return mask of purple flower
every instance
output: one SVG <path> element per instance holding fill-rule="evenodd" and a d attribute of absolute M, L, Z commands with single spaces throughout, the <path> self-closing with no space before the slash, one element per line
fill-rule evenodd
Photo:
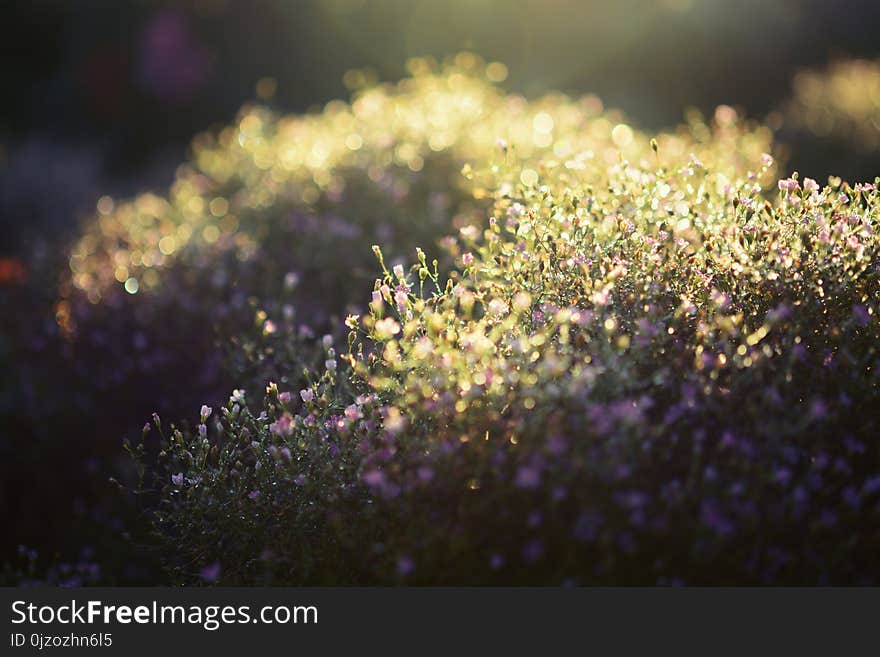
<path fill-rule="evenodd" d="M 559 456 L 568 449 L 568 442 L 560 435 L 556 434 L 547 439 L 547 449 L 555 456 Z"/>
<path fill-rule="evenodd" d="M 788 469 L 783 467 L 776 470 L 774 477 L 775 482 L 783 486 L 787 486 L 791 479 L 791 471 Z"/>
<path fill-rule="evenodd" d="M 534 489 L 538 488 L 541 482 L 541 474 L 538 468 L 531 466 L 521 466 L 518 470 L 515 477 L 514 484 L 517 488 L 526 489 Z"/>
<path fill-rule="evenodd" d="M 782 179 L 778 181 L 778 187 L 780 191 L 795 191 L 799 189 L 799 182 L 794 178 L 788 178 L 786 179 Z"/>
<path fill-rule="evenodd" d="M 845 502 L 852 508 L 856 509 L 860 506 L 861 502 L 860 496 L 854 486 L 848 486 L 843 490 L 842 496 Z"/>
<path fill-rule="evenodd" d="M 821 398 L 816 398 L 811 401 L 809 414 L 811 418 L 816 420 L 824 418 L 828 415 L 828 408 L 826 403 Z"/>
<path fill-rule="evenodd" d="M 313 390 L 309 389 L 304 389 L 300 391 L 300 397 L 302 398 L 303 402 L 307 403 L 312 402 L 315 398 L 315 394 Z"/>
<path fill-rule="evenodd" d="M 701 522 L 720 536 L 727 536 L 734 532 L 734 526 L 722 512 L 718 502 L 714 500 L 707 500 L 702 503 L 700 513 Z"/>
<path fill-rule="evenodd" d="M 378 487 L 383 486 L 386 482 L 386 477 L 382 471 L 373 469 L 365 472 L 362 476 L 364 483 L 371 487 Z"/>
<path fill-rule="evenodd" d="M 876 475 L 869 478 L 864 482 L 862 491 L 862 495 L 869 496 L 880 492 L 880 475 Z"/>
<path fill-rule="evenodd" d="M 522 204 L 518 203 L 513 203 L 507 210 L 506 214 L 508 218 L 512 220 L 524 214 L 526 209 Z"/>
<path fill-rule="evenodd" d="M 182 487 L 184 484 L 184 477 L 183 473 L 172 474 L 171 478 L 172 484 L 178 487 Z"/>
<path fill-rule="evenodd" d="M 219 562 L 214 562 L 214 563 L 206 566 L 200 571 L 200 575 L 203 581 L 210 583 L 216 582 L 219 578 L 221 573 L 221 566 Z"/>
<path fill-rule="evenodd" d="M 857 304 L 852 307 L 852 316 L 857 325 L 863 327 L 868 325 L 871 320 L 871 316 L 867 308 L 864 304 Z"/>
<path fill-rule="evenodd" d="M 558 502 L 564 500 L 568 495 L 567 489 L 563 486 L 558 486 L 553 489 L 551 497 L 554 501 Z"/>
<path fill-rule="evenodd" d="M 407 556 L 402 556 L 404 557 L 399 558 L 397 564 L 397 571 L 398 575 L 402 577 L 406 577 L 414 571 L 415 567 L 415 563 L 413 559 Z"/>

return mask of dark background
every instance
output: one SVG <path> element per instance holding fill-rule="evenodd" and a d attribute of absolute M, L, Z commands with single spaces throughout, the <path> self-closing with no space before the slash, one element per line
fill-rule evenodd
<path fill-rule="evenodd" d="M 19 263 L 35 272 L 37 260 L 64 269 L 66 247 L 101 195 L 120 197 L 168 187 L 194 133 L 231 121 L 242 104 L 254 98 L 256 81 L 270 76 L 279 82 L 273 103 L 283 111 L 298 112 L 320 108 L 327 100 L 349 96 L 341 77 L 350 68 L 371 67 L 383 81 L 401 78 L 408 56 L 443 56 L 467 49 L 507 65 L 511 73 L 504 87 L 531 95 L 557 89 L 574 94 L 595 93 L 649 129 L 674 125 L 692 105 L 708 113 L 719 103 L 734 104 L 759 121 L 781 106 L 790 95 L 792 76 L 802 68 L 822 67 L 840 57 L 880 57 L 880 3 L 876 0 L 303 0 L 36 0 L 0 1 L 0 79 L 6 100 L 0 104 L 0 264 Z M 128 526 L 108 500 L 107 477 L 123 434 L 149 414 L 153 398 L 132 402 L 139 412 L 112 407 L 101 395 L 81 404 L 81 381 L 58 367 L 62 346 L 52 332 L 51 308 L 56 294 L 54 279 L 33 277 L 26 288 L 0 285 L 0 532 L 0 564 L 18 558 L 46 567 L 59 559 L 80 561 L 83 568 L 92 569 L 91 554 L 75 552 L 86 542 L 134 567 L 121 581 L 153 581 L 149 564 L 138 563 L 112 541 Z M 877 161 L 784 129 L 778 136 L 791 152 L 787 167 L 820 180 L 832 172 L 850 179 L 871 179 L 880 172 Z M 81 582 L 62 573 L 50 582 Z M 29 547 L 16 555 L 19 542 Z"/>
<path fill-rule="evenodd" d="M 676 123 L 688 105 L 710 111 L 718 103 L 734 103 L 760 119 L 788 96 L 792 75 L 802 67 L 822 66 L 836 57 L 877 55 L 880 50 L 880 4 L 874 0 L 580 0 L 174 0 L 11 1 L 2 2 L 0 42 L 5 101 L 0 109 L 0 213 L 3 217 L 0 253 L 17 251 L 26 235 L 51 230 L 69 231 L 102 194 L 126 195 L 168 185 L 192 135 L 218 122 L 229 122 L 243 103 L 254 97 L 255 82 L 266 75 L 278 80 L 277 106 L 300 112 L 348 94 L 340 79 L 349 68 L 372 67 L 383 80 L 400 78 L 407 56 L 431 54 L 439 57 L 466 48 L 510 67 L 506 87 L 532 94 L 558 89 L 573 93 L 593 92 L 652 129 Z"/>

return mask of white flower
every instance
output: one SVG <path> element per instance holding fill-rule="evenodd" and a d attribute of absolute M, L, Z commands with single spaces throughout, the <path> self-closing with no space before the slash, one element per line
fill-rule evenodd
<path fill-rule="evenodd" d="M 400 332 L 401 328 L 399 324 L 394 319 L 389 317 L 376 322 L 375 327 L 375 331 L 378 339 L 383 340 L 388 339 Z"/>
<path fill-rule="evenodd" d="M 508 305 L 504 302 L 499 299 L 494 299 L 488 303 L 488 309 L 489 313 L 497 317 L 507 314 L 508 310 Z"/>

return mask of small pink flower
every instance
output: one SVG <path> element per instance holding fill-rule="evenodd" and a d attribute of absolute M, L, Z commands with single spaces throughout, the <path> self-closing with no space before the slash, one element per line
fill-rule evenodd
<path fill-rule="evenodd" d="M 470 266 L 474 261 L 474 257 L 472 253 L 468 252 L 464 253 L 462 259 L 465 266 Z"/>
<path fill-rule="evenodd" d="M 292 428 L 292 421 L 289 415 L 284 415 L 275 422 L 270 425 L 270 431 L 276 435 L 285 436 L 290 435 Z"/>
<path fill-rule="evenodd" d="M 786 179 L 782 179 L 778 181 L 778 187 L 780 191 L 797 191 L 799 188 L 799 182 L 794 178 L 788 178 Z"/>
<path fill-rule="evenodd" d="M 304 389 L 300 391 L 300 397 L 302 398 L 303 402 L 308 403 L 314 401 L 315 397 L 315 393 L 310 389 Z"/>

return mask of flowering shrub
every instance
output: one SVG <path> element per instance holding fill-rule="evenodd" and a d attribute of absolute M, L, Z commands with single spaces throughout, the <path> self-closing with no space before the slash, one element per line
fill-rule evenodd
<path fill-rule="evenodd" d="M 520 96 L 503 94 L 486 76 L 498 77 L 497 64 L 487 67 L 473 55 L 461 55 L 439 70 L 423 59 L 410 63 L 413 76 L 393 86 L 363 87 L 350 105 L 333 101 L 318 115 L 285 117 L 262 107 L 246 107 L 235 125 L 194 140 L 191 161 L 181 167 L 166 199 L 149 193 L 124 204 L 102 198 L 97 215 L 71 250 L 69 277 L 62 284 L 56 315 L 62 329 L 86 342 L 97 340 L 99 348 L 119 350 L 109 377 L 115 387 L 127 376 L 137 380 L 163 370 L 199 372 L 186 375 L 191 382 L 218 380 L 212 342 L 245 334 L 256 321 L 270 344 L 281 325 L 306 336 L 332 328 L 331 317 L 343 318 L 348 306 L 362 304 L 372 280 L 372 255 L 364 244 L 381 243 L 392 261 L 410 254 L 416 246 L 433 247 L 438 238 L 477 221 L 488 206 L 483 181 L 459 174 L 464 165 L 500 156 L 499 139 L 522 158 L 575 158 L 581 167 L 600 168 L 619 158 L 645 152 L 648 138 L 627 125 L 619 114 L 605 111 L 595 97 L 573 100 L 557 94 L 530 103 Z M 731 124 L 710 138 L 711 128 L 698 120 L 678 133 L 659 136 L 665 151 L 678 156 L 707 149 L 724 162 L 718 167 L 730 176 L 770 146 L 770 131 L 761 127 L 742 127 L 727 115 Z M 234 357 L 232 373 L 240 376 L 240 358 Z M 233 353 L 266 349 L 234 346 Z M 110 340 L 105 333 L 110 326 L 119 328 Z"/>
<path fill-rule="evenodd" d="M 731 108 L 720 108 L 710 126 L 696 119 L 676 133 L 651 137 L 589 108 L 596 103 L 553 97 L 529 105 L 454 69 L 404 82 L 393 112 L 383 92 L 366 92 L 358 99 L 376 98 L 376 134 L 417 135 L 403 155 L 392 139 L 346 169 L 346 182 L 375 166 L 369 157 L 403 157 L 396 171 L 428 169 L 437 152 L 447 161 L 445 184 L 468 211 L 446 213 L 448 238 L 401 262 L 405 244 L 373 248 L 378 277 L 355 311 L 327 337 L 307 340 L 268 314 L 236 338 L 254 375 L 220 407 L 203 406 L 195 423 L 165 426 L 157 416 L 144 429 L 144 442 L 130 448 L 141 467 L 141 492 L 159 497 L 154 519 L 170 575 L 179 582 L 264 583 L 575 583 L 876 582 L 880 524 L 878 294 L 877 185 L 776 177 L 767 128 L 743 125 Z M 352 149 L 350 111 L 341 107 L 290 125 L 327 124 L 321 166 L 292 167 L 298 174 L 273 187 L 269 152 L 228 166 L 260 179 L 234 198 L 263 198 L 253 224 L 239 220 L 228 243 L 242 263 L 242 243 L 275 246 L 271 225 L 262 233 L 256 220 L 288 205 L 290 190 L 327 192 L 314 178 L 325 161 L 350 158 L 374 140 L 358 127 L 360 149 Z M 158 295 L 166 284 L 165 259 L 120 279 L 158 275 L 143 291 Z M 85 294 L 105 294 L 100 277 L 90 263 L 80 283 Z M 409 114 L 402 99 L 411 88 L 431 89 Z M 463 110 L 460 118 L 451 108 L 473 96 L 493 100 Z M 376 217 L 349 197 L 352 216 Z M 430 106 L 453 103 L 431 120 Z M 322 289 L 302 277 L 306 295 Z M 351 244 L 367 250 L 362 232 Z M 158 465 L 148 456 L 158 440 Z M 432 85 L 451 85 L 448 98 Z M 262 375 L 266 393 L 252 389 Z M 196 258 L 201 246 L 178 256 Z"/>
<path fill-rule="evenodd" d="M 402 306 L 396 319 L 367 318 L 368 337 L 378 348 L 354 362 L 355 372 L 404 419 L 387 436 L 396 449 L 391 459 L 380 450 L 365 459 L 362 481 L 390 507 L 405 536 L 390 529 L 395 552 L 425 566 L 424 581 L 432 581 L 468 562 L 480 578 L 497 565 L 500 580 L 601 582 L 852 581 L 877 576 L 870 555 L 877 549 L 880 496 L 876 445 L 878 382 L 876 190 L 874 185 L 820 187 L 810 179 L 780 181 L 781 200 L 767 205 L 748 178 L 713 195 L 711 174 L 694 166 L 654 171 L 623 163 L 600 193 L 559 166 L 543 185 L 503 190 L 487 229 L 473 243 L 473 260 L 448 294 Z"/>
<path fill-rule="evenodd" d="M 606 111 L 595 97 L 571 99 L 556 93 L 534 101 L 504 93 L 490 81 L 503 78 L 505 67 L 462 54 L 440 67 L 423 60 L 411 63 L 412 76 L 395 85 L 374 86 L 362 73 L 347 76 L 356 89 L 352 103 L 332 102 L 320 114 L 284 117 L 264 107 L 246 107 L 235 124 L 198 138 L 169 191 L 120 202 L 104 196 L 69 252 L 53 232 L 25 265 L 11 260 L 0 285 L 0 334 L 0 361 L 12 375 L 0 387 L 0 451 L 5 457 L 0 475 L 9 490 L 0 507 L 36 545 L 58 544 L 57 536 L 75 534 L 45 523 L 44 516 L 61 499 L 70 513 L 57 513 L 79 528 L 86 518 L 116 538 L 130 509 L 110 494 L 102 473 L 119 471 L 118 439 L 137 432 L 145 416 L 158 409 L 167 417 L 180 417 L 203 402 L 216 406 L 234 385 L 256 400 L 270 380 L 294 392 L 309 385 L 326 360 L 325 334 L 341 353 L 345 345 L 344 315 L 365 313 L 376 267 L 369 244 L 382 243 L 389 267 L 404 262 L 419 244 L 433 254 L 441 271 L 448 272 L 462 255 L 451 233 L 482 221 L 491 206 L 492 172 L 481 169 L 490 161 L 503 166 L 507 152 L 534 163 L 524 178 L 535 177 L 542 159 L 571 158 L 577 165 L 597 171 L 624 155 L 650 154 L 648 136 L 628 125 L 621 113 Z M 768 128 L 741 124 L 725 109 L 715 127 L 698 118 L 676 132 L 656 136 L 666 153 L 684 157 L 693 151 L 734 177 L 771 144 Z M 131 539 L 97 553 L 122 555 L 139 542 Z M 53 449 L 62 433 L 76 451 Z M 43 569 L 49 551 L 34 566 Z"/>

